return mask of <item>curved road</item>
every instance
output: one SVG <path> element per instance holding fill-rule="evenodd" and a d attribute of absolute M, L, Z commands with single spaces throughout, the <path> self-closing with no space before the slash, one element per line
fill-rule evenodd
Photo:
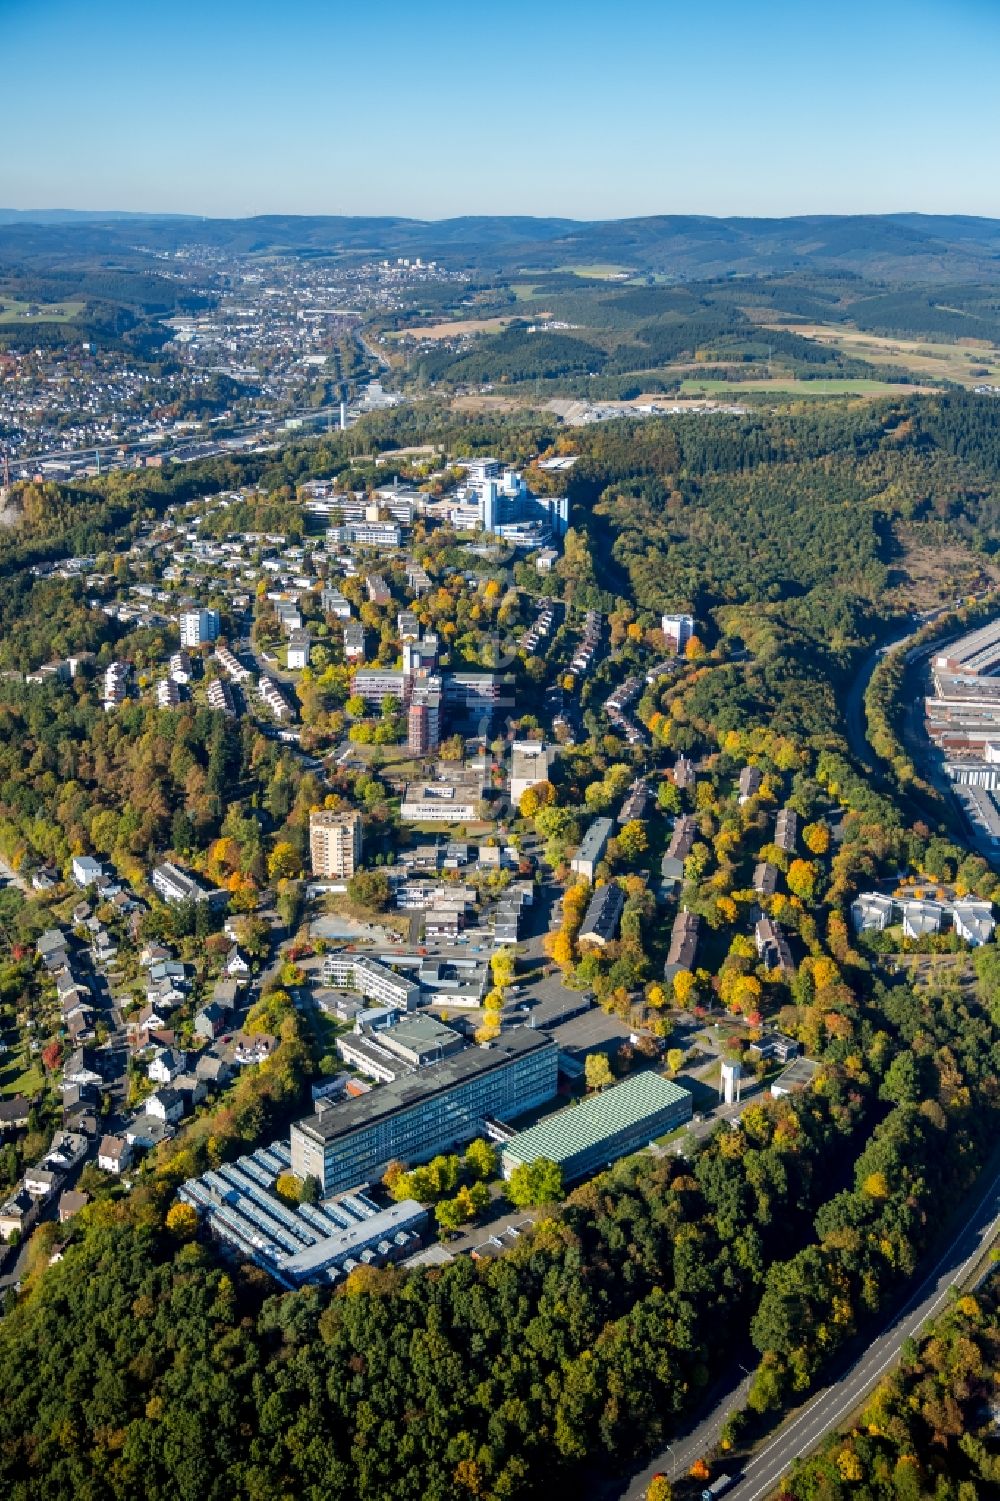
<path fill-rule="evenodd" d="M 915 635 L 933 616 L 921 617 L 911 617 L 909 624 L 875 648 L 863 661 L 850 686 L 843 707 L 848 744 L 854 757 L 870 770 L 875 769 L 877 762 L 867 736 L 867 721 L 864 703 L 865 693 L 878 663 L 889 651 Z"/>
<path fill-rule="evenodd" d="M 938 1313 L 954 1289 L 964 1286 L 1000 1230 L 1000 1172 L 996 1172 L 943 1254 L 906 1303 L 843 1376 L 820 1390 L 798 1413 L 788 1419 L 742 1468 L 735 1461 L 730 1472 L 740 1477 L 726 1495 L 734 1501 L 763 1501 L 796 1462 L 814 1450 L 827 1434 L 845 1422 L 898 1359 L 904 1342 L 917 1334 L 926 1322 Z M 745 1403 L 750 1377 L 745 1370 L 741 1379 L 732 1378 L 720 1391 L 713 1411 L 691 1432 L 677 1438 L 623 1488 L 613 1493 L 623 1501 L 640 1501 L 654 1473 L 681 1478 L 695 1461 L 713 1450 L 727 1415 Z"/>

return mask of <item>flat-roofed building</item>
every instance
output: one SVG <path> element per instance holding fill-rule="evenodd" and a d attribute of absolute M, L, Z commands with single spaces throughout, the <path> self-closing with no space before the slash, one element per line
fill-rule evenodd
<path fill-rule="evenodd" d="M 348 879 L 354 875 L 360 861 L 362 848 L 361 814 L 355 810 L 331 810 L 323 809 L 310 813 L 310 856 L 313 875 L 328 879 Z"/>
<path fill-rule="evenodd" d="M 197 647 L 205 643 L 212 642 L 219 637 L 221 626 L 220 611 L 213 609 L 197 609 L 182 612 L 179 619 L 181 646 L 186 647 Z"/>
<path fill-rule="evenodd" d="M 353 964 L 353 982 L 358 990 L 373 1001 L 403 1011 L 411 1011 L 420 1004 L 420 986 L 407 979 L 388 966 L 366 955 L 356 955 Z"/>
<path fill-rule="evenodd" d="M 811 1084 L 819 1070 L 819 1065 L 816 1061 L 800 1056 L 792 1060 L 770 1087 L 770 1094 L 776 1099 L 805 1089 Z"/>
<path fill-rule="evenodd" d="M 407 718 L 407 747 L 412 755 L 426 755 L 439 748 L 441 736 L 441 693 L 433 690 L 415 691 L 409 707 Z"/>
<path fill-rule="evenodd" d="M 695 624 L 693 615 L 684 613 L 664 614 L 661 619 L 661 629 L 668 643 L 678 655 L 682 652 L 694 633 Z"/>
<path fill-rule="evenodd" d="M 619 1158 L 646 1146 L 649 1142 L 691 1119 L 693 1101 L 690 1092 L 649 1069 L 544 1118 L 506 1143 L 502 1152 L 503 1176 L 508 1179 L 516 1168 L 543 1158 L 556 1162 L 566 1182 L 607 1166 Z"/>
<path fill-rule="evenodd" d="M 291 1131 L 292 1170 L 303 1179 L 315 1175 L 325 1196 L 379 1178 L 393 1159 L 414 1163 L 466 1142 L 484 1131 L 487 1119 L 507 1119 L 547 1103 L 557 1092 L 558 1048 L 546 1034 L 521 1028 L 491 1047 L 466 1049 L 414 1073 L 408 1073 L 357 1099 L 335 1104 L 320 1103 L 317 1113 L 295 1124 Z"/>
<path fill-rule="evenodd" d="M 380 706 L 386 698 L 394 698 L 402 705 L 406 692 L 406 681 L 403 672 L 380 668 L 359 669 L 352 676 L 351 684 L 352 694 L 364 698 L 366 703 Z"/>
<path fill-rule="evenodd" d="M 503 708 L 514 708 L 515 681 L 513 674 L 494 672 L 449 672 L 444 678 L 444 706 L 453 716 L 475 718 L 482 716 L 491 717 Z"/>
<path fill-rule="evenodd" d="M 556 752 L 554 748 L 546 746 L 543 741 L 514 741 L 511 750 L 510 800 L 516 810 L 524 793 L 530 787 L 540 782 L 547 781 Z"/>
<path fill-rule="evenodd" d="M 482 775 L 477 772 L 467 772 L 463 775 L 429 782 L 413 782 L 406 786 L 400 809 L 400 821 L 420 823 L 426 822 L 456 824 L 476 821 L 479 817 L 478 806 L 483 796 L 484 786 Z"/>
<path fill-rule="evenodd" d="M 896 904 L 890 896 L 875 892 L 859 893 L 851 907 L 852 921 L 857 934 L 869 931 L 882 932 L 893 923 L 896 911 Z"/>

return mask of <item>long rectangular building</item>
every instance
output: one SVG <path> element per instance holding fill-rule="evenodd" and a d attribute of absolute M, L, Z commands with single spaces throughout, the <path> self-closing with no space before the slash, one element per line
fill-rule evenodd
<path fill-rule="evenodd" d="M 556 1096 L 558 1046 L 547 1034 L 521 1028 L 491 1046 L 468 1048 L 414 1074 L 404 1075 L 359 1098 L 334 1105 L 321 1100 L 315 1114 L 295 1124 L 291 1130 L 292 1169 L 302 1178 L 316 1176 L 325 1196 L 379 1178 L 393 1159 L 413 1163 L 466 1142 L 484 1131 L 487 1118 L 510 1118 L 541 1105 Z"/>
<path fill-rule="evenodd" d="M 547 1117 L 512 1138 L 504 1147 L 502 1158 L 504 1176 L 508 1178 L 517 1166 L 545 1158 L 558 1163 L 567 1181 L 583 1176 L 647 1145 L 652 1140 L 692 1118 L 692 1094 L 649 1069 Z"/>
<path fill-rule="evenodd" d="M 997 673 L 1000 668 L 1000 620 L 995 620 L 947 645 L 935 659 L 935 667 L 963 674 L 988 675 Z"/>

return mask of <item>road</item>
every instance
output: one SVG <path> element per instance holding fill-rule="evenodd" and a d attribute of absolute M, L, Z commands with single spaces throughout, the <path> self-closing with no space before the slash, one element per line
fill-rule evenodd
<path fill-rule="evenodd" d="M 1000 1230 L 1000 1171 L 992 1179 L 934 1267 L 891 1321 L 841 1377 L 819 1391 L 798 1413 L 789 1418 L 743 1467 L 736 1485 L 726 1492 L 731 1501 L 760 1501 L 771 1493 L 796 1460 L 808 1454 L 852 1415 L 897 1360 L 905 1340 L 913 1337 L 947 1302 L 953 1288 L 965 1285 Z M 741 1380 L 733 1376 L 718 1396 L 712 1411 L 697 1427 L 666 1448 L 622 1489 L 595 1493 L 625 1501 L 640 1501 L 652 1476 L 657 1472 L 684 1476 L 695 1461 L 713 1450 L 726 1415 L 744 1403 L 750 1379 L 745 1370 Z"/>
<path fill-rule="evenodd" d="M 864 659 L 850 686 L 843 707 L 848 742 L 851 752 L 860 763 L 873 770 L 878 763 L 867 736 L 867 720 L 864 701 L 867 689 L 876 667 L 888 651 L 914 636 L 934 616 L 924 617 L 911 617 L 909 624 L 875 649 Z"/>

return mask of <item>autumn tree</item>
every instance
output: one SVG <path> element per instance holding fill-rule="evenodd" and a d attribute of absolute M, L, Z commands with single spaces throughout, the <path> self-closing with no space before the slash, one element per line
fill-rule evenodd
<path fill-rule="evenodd" d="M 585 1059 L 585 1077 L 587 1088 L 591 1090 L 599 1090 L 614 1082 L 614 1077 L 606 1052 L 595 1052 L 587 1055 Z"/>

